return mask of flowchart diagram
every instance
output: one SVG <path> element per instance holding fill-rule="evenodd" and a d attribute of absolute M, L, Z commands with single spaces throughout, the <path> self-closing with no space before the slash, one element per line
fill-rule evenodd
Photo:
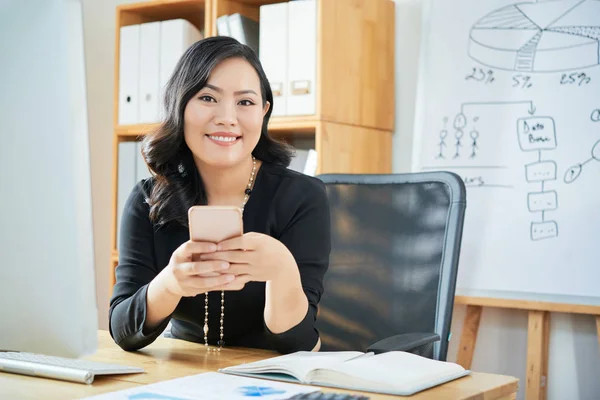
<path fill-rule="evenodd" d="M 471 160 L 477 157 L 479 148 L 478 143 L 480 134 L 475 125 L 479 120 L 478 110 L 482 107 L 502 107 L 508 105 L 519 105 L 528 106 L 523 116 L 516 119 L 517 142 L 521 151 L 536 154 L 535 160 L 525 165 L 525 180 L 529 183 L 539 185 L 537 189 L 533 189 L 527 195 L 527 205 L 529 212 L 539 214 L 539 220 L 532 221 L 530 227 L 530 240 L 539 240 L 552 238 L 558 236 L 558 225 L 556 221 L 547 218 L 547 213 L 556 210 L 558 206 L 558 195 L 556 190 L 548 190 L 545 182 L 557 180 L 557 165 L 555 161 L 544 157 L 544 152 L 557 150 L 556 126 L 553 117 L 535 115 L 536 109 L 532 101 L 499 101 L 497 102 L 468 102 L 462 103 L 460 112 L 455 115 L 453 122 L 453 130 L 454 141 L 451 146 L 446 142 L 449 135 L 447 128 L 448 117 L 443 118 L 443 128 L 438 132 L 439 137 L 436 159 L 451 159 L 452 163 L 448 168 L 472 168 L 476 169 L 491 168 L 504 168 L 501 166 L 489 165 L 473 167 L 463 161 Z M 466 186 L 512 187 L 508 185 L 488 184 L 481 176 L 477 178 L 466 178 Z M 600 161 L 600 140 L 593 152 Z M 466 129 L 470 132 L 468 146 L 463 143 Z M 472 121 L 471 126 L 468 130 L 468 121 Z M 468 147 L 468 152 L 464 151 L 463 147 Z"/>
<path fill-rule="evenodd" d="M 596 290 L 591 283 L 600 280 L 600 271 L 597 267 L 597 239 L 600 235 L 600 31 L 600 0 L 465 0 L 453 1 L 435 0 L 430 2 L 419 42 L 417 85 L 410 164 L 413 172 L 448 171 L 464 182 L 467 205 L 464 216 L 464 231 L 461 249 L 461 272 L 457 278 L 457 286 L 465 290 L 509 292 L 514 291 L 590 296 Z M 400 108 L 406 115 L 414 110 Z"/>
<path fill-rule="evenodd" d="M 555 150 L 557 146 L 555 123 L 552 117 L 540 116 L 519 118 L 517 122 L 517 131 L 519 146 L 523 152 L 537 152 L 537 160 L 525 166 L 525 174 L 527 182 L 541 184 L 540 191 L 529 192 L 527 199 L 529 211 L 541 214 L 541 221 L 531 221 L 530 234 L 532 240 L 540 240 L 558 236 L 558 226 L 556 222 L 545 218 L 546 212 L 558 209 L 558 196 L 556 190 L 545 190 L 545 182 L 557 179 L 557 166 L 554 161 L 543 159 L 542 151 Z"/>

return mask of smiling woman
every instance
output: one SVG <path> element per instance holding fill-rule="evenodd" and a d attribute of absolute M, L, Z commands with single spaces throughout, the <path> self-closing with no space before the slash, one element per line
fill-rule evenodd
<path fill-rule="evenodd" d="M 166 87 L 165 98 L 165 119 L 155 133 L 144 138 L 143 155 L 154 176 L 138 183 L 131 193 L 123 211 L 116 279 L 110 306 L 110 332 L 116 343 L 126 350 L 135 350 L 150 344 L 172 322 L 171 334 L 177 338 L 214 345 L 219 349 L 224 345 L 267 348 L 284 353 L 300 350 L 318 350 L 320 341 L 315 325 L 317 309 L 323 290 L 323 277 L 329 265 L 330 244 L 329 205 L 324 186 L 320 180 L 290 170 L 291 148 L 271 138 L 266 130 L 274 104 L 269 83 L 256 54 L 248 47 L 229 37 L 211 37 L 196 43 L 183 55 Z M 243 211 L 244 235 L 221 243 L 190 242 L 187 215 L 190 206 L 205 205 L 235 205 Z"/>
<path fill-rule="evenodd" d="M 199 168 L 211 166 L 224 167 L 239 163 L 241 159 L 251 153 L 259 141 L 263 120 L 270 107 L 270 103 L 262 101 L 259 76 L 253 68 L 244 58 L 228 58 L 215 67 L 208 81 L 196 96 L 190 100 L 185 109 L 184 116 L 184 124 L 185 140 L 194 155 L 195 160 Z"/>

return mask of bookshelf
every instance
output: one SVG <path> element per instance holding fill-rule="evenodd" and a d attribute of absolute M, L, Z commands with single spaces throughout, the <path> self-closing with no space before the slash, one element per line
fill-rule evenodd
<path fill-rule="evenodd" d="M 395 13 L 393 0 L 317 0 L 316 91 L 316 111 L 315 115 L 271 117 L 269 128 L 270 135 L 294 144 L 296 140 L 312 142 L 317 153 L 317 173 L 390 173 L 392 166 L 392 140 L 395 108 L 394 55 Z M 116 30 L 114 100 L 112 231 L 111 246 L 110 287 L 114 286 L 114 270 L 118 262 L 117 239 L 119 143 L 135 141 L 155 128 L 156 124 L 118 125 L 120 28 L 124 26 L 180 18 L 186 19 L 203 32 L 205 37 L 217 35 L 216 21 L 220 16 L 239 13 L 258 22 L 260 5 L 283 2 L 279 0 L 155 0 L 118 6 L 116 10 Z"/>

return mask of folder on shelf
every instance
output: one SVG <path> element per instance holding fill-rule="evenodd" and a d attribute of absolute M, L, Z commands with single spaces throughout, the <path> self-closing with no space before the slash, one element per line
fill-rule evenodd
<path fill-rule="evenodd" d="M 195 26 L 185 19 L 175 19 L 161 22 L 160 35 L 160 51 L 159 74 L 159 119 L 163 119 L 164 113 L 163 97 L 165 87 L 174 70 L 177 63 L 181 57 L 189 47 L 202 38 L 202 34 Z"/>
<path fill-rule="evenodd" d="M 140 54 L 139 77 L 139 123 L 153 123 L 158 121 L 159 116 L 158 109 L 159 105 L 158 101 L 160 92 L 159 87 L 160 38 L 160 22 L 142 23 L 140 29 Z"/>
<path fill-rule="evenodd" d="M 317 15 L 317 2 L 313 0 L 299 0 L 260 6 L 259 41 L 259 56 L 264 69 L 270 82 L 274 97 L 273 116 L 285 116 L 314 115 L 316 111 Z"/>
<path fill-rule="evenodd" d="M 315 0 L 301 0 L 288 2 L 288 57 L 287 64 L 288 72 L 287 77 L 288 81 L 287 88 L 287 115 L 312 115 L 316 113 L 316 59 L 317 27 L 317 5 Z"/>
<path fill-rule="evenodd" d="M 296 149 L 296 154 L 292 159 L 288 168 L 306 175 L 313 176 L 316 174 L 317 164 L 317 152 L 313 149 Z"/>
<path fill-rule="evenodd" d="M 135 175 L 136 183 L 144 179 L 151 177 L 151 173 L 148 166 L 145 161 L 141 151 L 142 149 L 142 142 L 135 142 L 136 146 L 135 155 L 136 164 Z"/>
<path fill-rule="evenodd" d="M 228 15 L 219 16 L 216 21 L 217 29 L 217 35 L 222 36 L 226 36 L 234 38 L 243 44 L 247 45 L 255 51 L 258 56 L 259 48 L 259 23 L 239 13 Z"/>
<path fill-rule="evenodd" d="M 217 33 L 218 36 L 230 36 L 229 21 L 229 17 L 228 15 L 224 15 L 222 16 L 221 16 L 216 19 Z"/>
<path fill-rule="evenodd" d="M 163 99 L 165 87 L 177 63 L 185 51 L 194 43 L 202 38 L 202 34 L 195 26 L 185 19 L 176 19 L 163 21 L 126 26 L 120 28 L 119 94 L 119 102 L 118 123 L 122 125 L 159 122 L 163 116 Z"/>
<path fill-rule="evenodd" d="M 239 13 L 235 13 L 228 16 L 229 35 L 237 40 L 241 43 L 247 45 L 254 50 L 254 52 L 258 54 L 259 50 L 259 23 L 249 18 L 244 16 Z"/>
<path fill-rule="evenodd" d="M 119 83 L 118 122 L 122 125 L 135 124 L 139 122 L 139 103 L 138 99 L 139 93 L 139 82 L 138 75 L 139 69 L 140 37 L 140 25 L 121 26 L 120 32 L 119 71 Z"/>
<path fill-rule="evenodd" d="M 273 95 L 272 116 L 283 116 L 287 114 L 287 87 L 286 89 L 287 75 L 288 29 L 287 30 L 288 10 L 288 2 L 265 5 L 260 7 L 259 36 L 259 57 L 264 70 L 269 80 Z"/>
<path fill-rule="evenodd" d="M 150 171 L 141 153 L 141 142 L 123 142 L 119 144 L 118 184 L 117 207 L 117 247 L 120 239 L 120 228 L 123 211 L 128 198 L 135 185 L 142 180 L 151 177 Z"/>
<path fill-rule="evenodd" d="M 136 150 L 136 142 L 124 142 L 119 143 L 118 164 L 118 180 L 117 203 L 117 229 L 116 233 L 117 245 L 118 246 L 120 239 L 120 235 L 121 217 L 127 200 L 135 184 L 136 174 L 135 156 Z"/>

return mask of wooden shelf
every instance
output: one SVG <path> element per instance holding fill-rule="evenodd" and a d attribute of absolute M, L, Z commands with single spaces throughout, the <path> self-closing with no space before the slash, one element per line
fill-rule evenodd
<path fill-rule="evenodd" d="M 136 124 L 134 125 L 117 125 L 115 128 L 115 132 L 120 141 L 132 141 L 151 132 L 157 128 L 159 124 Z"/>
<path fill-rule="evenodd" d="M 245 4 L 256 6 L 258 7 L 259 6 L 269 4 L 279 3 L 287 1 L 288 0 L 228 0 L 230 1 Z"/>
<path fill-rule="evenodd" d="M 288 117 L 272 117 L 269 124 L 269 132 L 277 136 L 281 136 L 287 133 L 298 134 L 307 134 L 311 135 L 315 133 L 316 127 L 319 121 L 313 116 L 292 116 Z M 151 132 L 157 128 L 158 124 L 155 123 L 151 124 L 119 125 L 115 126 L 115 132 L 120 142 L 137 140 L 138 138 Z"/>
<path fill-rule="evenodd" d="M 205 20 L 205 0 L 159 0 L 161 1 L 143 2 L 118 6 L 121 20 L 121 26 L 132 25 L 147 22 L 152 22 L 182 18 L 188 20 L 200 30 L 204 30 Z"/>
<path fill-rule="evenodd" d="M 288 117 L 272 117 L 269 123 L 269 133 L 280 135 L 288 132 L 314 134 L 319 120 L 313 116 L 290 116 Z"/>

